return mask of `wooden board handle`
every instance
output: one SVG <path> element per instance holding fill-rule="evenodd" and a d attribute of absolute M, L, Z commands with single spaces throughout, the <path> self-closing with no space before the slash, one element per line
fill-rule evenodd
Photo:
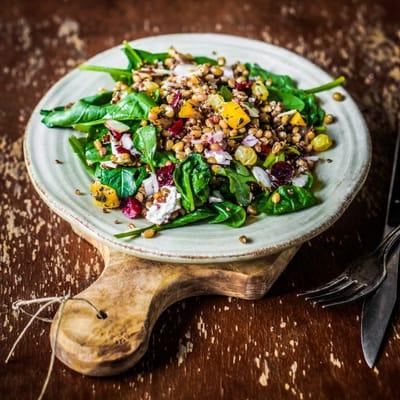
<path fill-rule="evenodd" d="M 108 316 L 104 319 L 98 318 L 95 311 L 87 303 L 80 301 L 70 301 L 66 303 L 60 324 L 56 349 L 56 354 L 59 359 L 72 369 L 87 375 L 102 376 L 118 374 L 133 366 L 146 352 L 151 332 L 155 323 L 162 312 L 170 305 L 187 297 L 211 293 L 250 299 L 260 298 L 265 294 L 296 252 L 297 248 L 287 250 L 279 254 L 248 262 L 211 265 L 185 264 L 169 264 L 150 261 L 111 251 L 107 248 L 97 244 L 104 257 L 105 267 L 102 274 L 92 285 L 77 296 L 88 300 Z M 51 341 L 53 344 L 60 312 L 56 314 L 51 329 Z"/>

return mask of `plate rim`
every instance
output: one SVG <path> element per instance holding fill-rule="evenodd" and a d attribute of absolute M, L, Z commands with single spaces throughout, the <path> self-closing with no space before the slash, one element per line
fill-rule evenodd
<path fill-rule="evenodd" d="M 33 118 L 40 110 L 47 97 L 79 70 L 75 68 L 62 77 L 46 91 L 33 110 L 26 126 L 23 138 L 23 147 L 24 157 L 30 179 L 35 189 L 41 198 L 49 207 L 54 212 L 73 226 L 77 225 L 81 231 L 115 250 L 141 258 L 164 262 L 195 263 L 201 264 L 208 263 L 238 262 L 257 258 L 278 252 L 294 246 L 298 246 L 323 232 L 335 223 L 343 214 L 359 192 L 366 180 L 371 166 L 372 152 L 371 138 L 367 124 L 357 104 L 344 88 L 343 91 L 347 97 L 351 99 L 357 110 L 362 128 L 365 133 L 366 150 L 360 167 L 362 172 L 355 180 L 352 191 L 347 191 L 343 196 L 343 200 L 335 209 L 333 214 L 317 227 L 293 238 L 284 240 L 274 245 L 260 246 L 259 248 L 246 251 L 245 248 L 238 254 L 231 255 L 227 254 L 215 255 L 176 255 L 171 251 L 148 250 L 140 247 L 134 248 L 123 241 L 111 240 L 94 227 L 91 227 L 89 222 L 84 221 L 60 201 L 52 197 L 50 193 L 43 189 L 35 174 L 31 157 L 27 144 L 29 133 L 32 132 Z M 144 39 L 148 40 L 162 37 L 171 40 L 178 37 L 199 36 L 205 37 L 210 36 L 217 37 L 221 39 L 230 40 L 238 39 L 272 48 L 296 57 L 318 69 L 326 75 L 330 75 L 320 67 L 304 57 L 286 48 L 258 40 L 235 35 L 231 35 L 211 33 L 174 33 L 172 34 L 145 36 L 128 42 L 133 43 L 137 40 Z M 118 45 L 106 49 L 93 55 L 88 61 L 120 46 Z"/>

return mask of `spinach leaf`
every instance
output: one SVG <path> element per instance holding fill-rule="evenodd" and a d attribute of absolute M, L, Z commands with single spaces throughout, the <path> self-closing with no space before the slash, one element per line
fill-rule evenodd
<path fill-rule="evenodd" d="M 128 70 L 134 70 L 138 69 L 141 65 L 142 64 L 142 60 L 141 58 L 135 49 L 133 49 L 127 41 L 124 41 L 122 50 L 125 54 L 128 60 Z"/>
<path fill-rule="evenodd" d="M 331 83 L 307 90 L 303 90 L 299 89 L 293 80 L 288 75 L 278 75 L 266 70 L 255 64 L 246 64 L 246 65 L 250 72 L 250 77 L 254 77 L 258 76 L 265 80 L 269 80 L 273 83 L 267 88 L 270 94 L 270 99 L 282 102 L 287 110 L 295 109 L 300 112 L 306 119 L 309 125 L 322 125 L 325 114 L 324 110 L 318 105 L 318 99 L 312 94 L 323 90 L 327 90 L 331 88 L 339 85 L 343 82 L 343 78 L 341 77 Z"/>
<path fill-rule="evenodd" d="M 241 164 L 237 162 L 232 162 L 234 168 L 226 167 L 220 167 L 216 170 L 216 174 L 227 177 L 229 181 L 229 189 L 230 193 L 234 195 L 237 201 L 240 205 L 245 206 L 249 205 L 251 200 L 251 193 L 249 183 L 256 182 L 254 177 L 246 167 Z"/>
<path fill-rule="evenodd" d="M 85 155 L 86 161 L 92 164 L 109 160 L 111 159 L 111 146 L 109 145 L 106 146 L 107 150 L 107 154 L 105 156 L 101 156 L 99 152 L 95 147 L 93 143 L 94 142 L 88 142 L 85 148 Z"/>
<path fill-rule="evenodd" d="M 130 237 L 135 238 L 139 236 L 146 230 L 150 228 L 154 229 L 156 231 L 160 231 L 168 229 L 172 229 L 196 223 L 197 222 L 208 219 L 214 216 L 215 212 L 209 209 L 199 209 L 191 213 L 181 216 L 170 222 L 166 224 L 162 225 L 153 225 L 143 228 L 113 235 L 117 238 L 123 238 Z"/>
<path fill-rule="evenodd" d="M 219 63 L 214 59 L 210 58 L 206 56 L 194 56 L 193 59 L 196 63 L 197 64 L 205 64 L 216 65 Z"/>
<path fill-rule="evenodd" d="M 285 109 L 290 110 L 295 109 L 300 112 L 304 109 L 305 105 L 304 101 L 300 98 L 292 93 L 286 92 L 283 89 L 281 90 L 272 86 L 271 85 L 268 89 L 270 96 L 270 100 L 281 101 L 285 107 Z"/>
<path fill-rule="evenodd" d="M 135 50 L 142 60 L 143 61 L 154 64 L 157 61 L 163 61 L 167 58 L 168 58 L 168 52 L 154 53 L 139 49 L 135 49 Z"/>
<path fill-rule="evenodd" d="M 289 90 L 295 89 L 296 85 L 292 78 L 287 75 L 283 75 L 275 74 L 271 72 L 264 69 L 257 64 L 253 64 L 247 63 L 246 67 L 249 71 L 249 77 L 251 78 L 256 77 L 260 77 L 265 80 L 269 80 L 272 82 L 272 86 L 279 88 L 285 88 Z"/>
<path fill-rule="evenodd" d="M 150 97 L 143 93 L 130 93 L 120 101 L 114 104 L 110 103 L 103 103 L 105 94 L 88 98 L 84 98 L 80 100 L 71 107 L 63 110 L 57 109 L 46 113 L 42 121 L 47 127 L 71 127 L 78 124 L 82 129 L 103 123 L 106 119 L 112 119 L 120 121 L 129 120 L 136 120 L 147 119 L 148 114 L 151 107 L 155 106 L 155 103 Z M 99 104 L 100 99 L 102 102 Z"/>
<path fill-rule="evenodd" d="M 86 64 L 83 64 L 79 66 L 79 70 L 86 71 L 101 72 L 108 73 L 114 81 L 120 81 L 128 85 L 132 85 L 132 74 L 131 70 L 127 69 L 107 67 L 103 66 L 99 66 Z"/>
<path fill-rule="evenodd" d="M 215 210 L 217 214 L 215 217 L 208 221 L 208 223 L 215 224 L 222 222 L 231 227 L 237 228 L 243 225 L 246 220 L 246 212 L 243 207 L 227 201 L 211 204 L 211 208 Z"/>
<path fill-rule="evenodd" d="M 149 166 L 154 173 L 155 163 L 154 159 L 157 145 L 157 137 L 156 128 L 152 125 L 148 125 L 138 129 L 135 134 L 133 140 L 135 148 L 141 153 L 141 157 L 142 161 L 149 165 Z"/>
<path fill-rule="evenodd" d="M 232 100 L 232 92 L 228 86 L 224 85 L 222 85 L 219 90 L 218 92 L 223 98 L 225 102 L 228 102 Z"/>
<path fill-rule="evenodd" d="M 89 141 L 93 141 L 96 139 L 101 139 L 104 135 L 108 134 L 108 128 L 107 128 L 103 125 L 93 125 L 92 127 L 91 125 L 87 133 L 87 140 Z"/>
<path fill-rule="evenodd" d="M 263 165 L 264 168 L 269 169 L 271 168 L 274 163 L 281 161 L 285 161 L 285 153 L 282 151 L 276 154 L 269 153 L 264 162 Z"/>
<path fill-rule="evenodd" d="M 316 205 L 318 201 L 314 195 L 308 189 L 291 185 L 284 185 L 280 187 L 268 197 L 266 193 L 255 202 L 255 205 L 258 212 L 263 212 L 269 215 L 280 215 L 297 211 Z M 280 196 L 280 200 L 277 204 L 272 201 L 272 195 L 277 192 Z"/>
<path fill-rule="evenodd" d="M 140 167 L 136 168 L 132 167 L 119 167 L 111 169 L 107 169 L 97 166 L 95 177 L 103 184 L 111 187 L 116 190 L 118 197 L 122 199 L 135 195 L 142 182 L 147 174 L 145 167 Z"/>
<path fill-rule="evenodd" d="M 192 211 L 206 203 L 208 199 L 210 191 L 211 172 L 208 164 L 203 159 L 200 154 L 193 153 L 175 168 L 173 176 L 175 184 L 181 196 L 181 203 L 184 209 L 191 212 Z"/>
<path fill-rule="evenodd" d="M 156 151 L 154 158 L 155 166 L 157 167 L 161 167 L 165 165 L 167 161 L 170 161 L 175 164 L 179 161 L 178 160 L 175 156 L 173 152 L 167 151 Z"/>
<path fill-rule="evenodd" d="M 87 142 L 86 138 L 79 138 L 75 136 L 71 136 L 68 140 L 73 150 L 77 155 L 86 170 L 91 176 L 94 175 L 94 168 L 88 165 L 86 160 L 85 153 L 85 146 Z"/>

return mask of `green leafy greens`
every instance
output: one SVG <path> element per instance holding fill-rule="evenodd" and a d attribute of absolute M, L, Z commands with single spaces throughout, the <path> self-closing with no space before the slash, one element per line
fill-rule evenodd
<path fill-rule="evenodd" d="M 154 173 L 155 165 L 155 161 L 154 159 L 156 151 L 157 143 L 157 135 L 156 128 L 152 125 L 148 125 L 138 129 L 134 136 L 133 142 L 136 149 L 141 153 L 141 157 L 142 161 L 149 165 L 149 166 Z"/>
<path fill-rule="evenodd" d="M 92 125 L 96 125 L 101 124 L 110 119 L 121 121 L 130 120 L 138 120 L 147 119 L 148 114 L 150 109 L 155 106 L 155 102 L 148 96 L 144 93 L 130 93 L 117 103 L 105 102 L 105 99 L 109 99 L 109 92 L 94 96 L 83 98 L 69 108 L 57 108 L 51 111 L 45 110 L 41 112 L 44 117 L 42 121 L 47 127 L 72 127 L 75 125 L 85 126 L 88 128 Z"/>
<path fill-rule="evenodd" d="M 124 199 L 130 196 L 135 195 L 137 191 L 147 174 L 146 169 L 143 167 L 133 168 L 135 167 L 121 167 L 109 169 L 101 168 L 99 165 L 96 170 L 95 177 L 103 184 L 111 187 L 115 189 L 117 193 L 119 198 Z"/>
<path fill-rule="evenodd" d="M 318 201 L 311 191 L 305 187 L 300 187 L 293 185 L 284 185 L 279 187 L 270 195 L 264 193 L 258 197 L 254 203 L 255 207 L 259 213 L 264 213 L 268 215 L 280 215 L 298 211 L 316 205 Z M 278 193 L 280 197 L 280 201 L 276 203 L 272 201 L 274 193 Z"/>
<path fill-rule="evenodd" d="M 246 206 L 250 204 L 251 200 L 251 193 L 249 183 L 256 182 L 254 177 L 246 167 L 242 165 L 238 162 L 232 162 L 233 167 L 224 167 L 220 166 L 217 170 L 215 174 L 227 177 L 229 181 L 229 190 L 231 194 L 235 197 L 237 202 L 242 206 Z"/>
<path fill-rule="evenodd" d="M 269 95 L 271 100 L 281 101 L 287 110 L 291 110 L 294 109 L 302 113 L 302 114 L 310 125 L 322 125 L 324 120 L 325 112 L 319 105 L 318 100 L 314 94 L 322 91 L 331 89 L 342 84 L 346 80 L 342 76 L 329 83 L 313 88 L 306 90 L 299 89 L 293 79 L 286 75 L 281 75 L 275 74 L 262 68 L 257 64 L 251 64 L 247 63 L 246 66 L 250 72 L 250 77 L 261 77 L 263 80 L 270 81 L 271 85 L 268 86 Z"/>
<path fill-rule="evenodd" d="M 191 212 L 193 211 L 207 202 L 210 192 L 211 172 L 209 166 L 199 154 L 193 153 L 174 169 L 173 178 L 178 191 L 181 195 L 181 201 L 183 208 L 187 211 Z"/>

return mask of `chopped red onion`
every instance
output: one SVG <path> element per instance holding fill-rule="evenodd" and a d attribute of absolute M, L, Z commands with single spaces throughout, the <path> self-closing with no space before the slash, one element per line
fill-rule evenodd
<path fill-rule="evenodd" d="M 110 159 L 109 161 L 105 161 L 100 163 L 100 166 L 103 168 L 108 169 L 112 169 L 117 167 L 118 165 L 112 161 Z"/>
<path fill-rule="evenodd" d="M 258 137 L 257 139 L 253 134 L 249 134 L 243 139 L 241 143 L 246 146 L 251 147 L 252 147 L 259 143 Z"/>
<path fill-rule="evenodd" d="M 223 75 L 229 79 L 233 79 L 234 77 L 233 71 L 231 67 L 225 66 L 221 69 L 223 69 Z"/>
<path fill-rule="evenodd" d="M 117 145 L 116 148 L 117 153 L 120 154 L 125 154 L 123 153 L 129 154 L 131 153 L 130 150 L 129 150 L 125 148 L 121 145 Z"/>
<path fill-rule="evenodd" d="M 192 64 L 179 64 L 173 69 L 173 73 L 178 76 L 181 77 L 187 77 L 194 74 L 199 66 Z"/>
<path fill-rule="evenodd" d="M 111 131 L 112 131 L 120 133 L 126 132 L 130 130 L 130 127 L 127 125 L 119 121 L 113 120 L 108 120 L 103 124 Z"/>
<path fill-rule="evenodd" d="M 267 171 L 261 168 L 261 167 L 256 166 L 252 168 L 252 172 L 255 178 L 260 185 L 264 188 L 271 188 L 271 180 L 269 175 Z"/>
<path fill-rule="evenodd" d="M 307 184 L 308 180 L 308 176 L 305 174 L 300 174 L 292 179 L 292 184 L 299 187 L 303 187 Z"/>
<path fill-rule="evenodd" d="M 126 149 L 127 150 L 131 150 L 133 146 L 133 141 L 130 133 L 124 133 L 121 138 L 121 143 L 122 147 Z"/>
<path fill-rule="evenodd" d="M 223 132 L 224 131 L 218 131 L 212 134 L 211 133 L 207 135 L 207 142 L 211 144 L 214 144 L 222 142 L 225 136 Z"/>
<path fill-rule="evenodd" d="M 224 165 L 229 165 L 231 160 L 232 160 L 232 157 L 228 152 L 220 150 L 221 151 L 215 151 L 205 150 L 204 154 L 206 158 L 214 157 L 217 163 L 217 164 Z"/>
<path fill-rule="evenodd" d="M 177 108 L 181 99 L 182 95 L 180 91 L 176 91 L 174 95 L 172 100 L 171 105 L 174 109 Z"/>
<path fill-rule="evenodd" d="M 147 196 L 148 197 L 159 191 L 159 186 L 158 182 L 157 177 L 154 173 L 151 173 L 149 177 L 143 181 L 144 188 Z"/>
<path fill-rule="evenodd" d="M 302 158 L 305 158 L 303 159 L 307 161 L 311 161 L 315 162 L 321 159 L 317 156 L 306 156 Z"/>

